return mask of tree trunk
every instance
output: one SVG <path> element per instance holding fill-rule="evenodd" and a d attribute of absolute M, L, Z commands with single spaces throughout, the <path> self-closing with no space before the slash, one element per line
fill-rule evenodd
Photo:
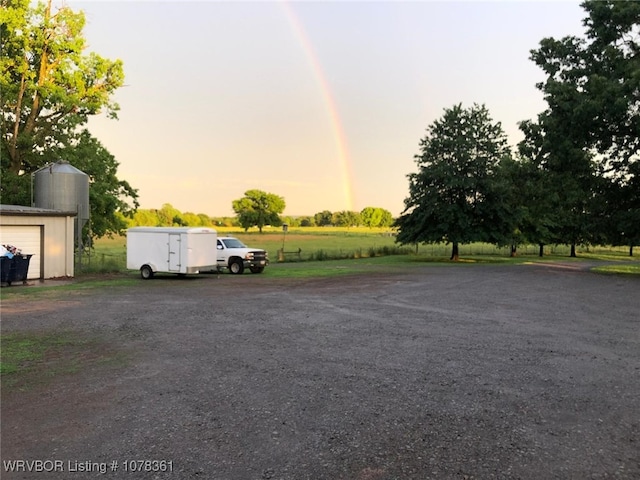
<path fill-rule="evenodd" d="M 13 128 L 12 137 L 8 148 L 10 160 L 10 166 L 9 170 L 15 174 L 19 174 L 22 167 L 22 162 L 17 147 L 17 140 L 20 132 L 19 128 L 20 124 L 22 105 L 22 100 L 26 91 L 25 82 L 25 74 L 23 73 L 21 77 L 20 88 L 19 88 L 15 111 L 15 121 Z"/>
<path fill-rule="evenodd" d="M 510 256 L 512 257 L 516 257 L 517 255 L 517 246 L 514 242 L 512 245 L 511 243 Z"/>
<path fill-rule="evenodd" d="M 458 261 L 459 259 L 459 246 L 458 242 L 453 242 L 452 247 L 452 252 L 450 260 L 454 261 Z"/>
<path fill-rule="evenodd" d="M 575 258 L 576 256 L 576 248 L 575 243 L 572 243 L 571 246 L 571 250 L 570 257 Z"/>
<path fill-rule="evenodd" d="M 629 252 L 629 256 L 632 257 L 633 257 L 633 245 L 630 245 Z"/>
<path fill-rule="evenodd" d="M 541 243 L 539 245 L 539 257 L 543 257 L 544 253 L 544 245 L 545 244 Z"/>

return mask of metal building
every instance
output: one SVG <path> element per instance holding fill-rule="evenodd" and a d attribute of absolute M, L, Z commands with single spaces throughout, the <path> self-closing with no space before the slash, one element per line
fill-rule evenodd
<path fill-rule="evenodd" d="M 0 244 L 9 244 L 20 248 L 23 254 L 32 255 L 27 274 L 27 280 L 57 278 L 74 276 L 74 229 L 75 211 L 70 212 L 14 205 L 0 205 Z"/>

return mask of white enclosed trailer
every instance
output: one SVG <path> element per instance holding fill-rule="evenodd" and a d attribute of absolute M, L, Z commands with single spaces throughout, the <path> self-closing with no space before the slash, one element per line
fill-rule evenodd
<path fill-rule="evenodd" d="M 183 274 L 196 274 L 202 271 L 209 271 L 217 269 L 217 251 L 216 246 L 217 234 L 216 230 L 209 228 L 169 227 L 135 227 L 127 230 L 127 268 L 139 270 L 143 279 L 151 279 L 156 272 Z"/>

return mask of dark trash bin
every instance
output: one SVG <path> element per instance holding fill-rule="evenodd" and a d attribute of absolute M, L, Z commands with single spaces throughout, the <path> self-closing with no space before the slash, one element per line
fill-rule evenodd
<path fill-rule="evenodd" d="M 2 256 L 0 259 L 0 282 L 4 284 L 9 282 L 9 277 L 13 262 L 12 261 L 13 259 L 7 256 Z"/>
<path fill-rule="evenodd" d="M 19 254 L 14 256 L 11 260 L 11 268 L 9 269 L 9 273 L 7 281 L 8 285 L 14 282 L 21 282 L 26 283 L 28 271 L 30 260 L 33 255 L 27 255 Z"/>

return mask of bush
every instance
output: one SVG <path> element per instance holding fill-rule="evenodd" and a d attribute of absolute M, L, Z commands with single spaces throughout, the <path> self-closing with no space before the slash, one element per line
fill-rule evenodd
<path fill-rule="evenodd" d="M 330 255 L 322 249 L 321 249 L 316 251 L 316 252 L 311 254 L 310 259 L 311 261 L 315 260 L 318 261 L 322 261 L 331 259 Z"/>

